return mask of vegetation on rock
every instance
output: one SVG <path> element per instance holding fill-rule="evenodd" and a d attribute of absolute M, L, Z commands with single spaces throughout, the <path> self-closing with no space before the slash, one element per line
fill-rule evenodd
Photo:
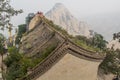
<path fill-rule="evenodd" d="M 7 69 L 6 76 L 6 80 L 15 80 L 21 78 L 26 75 L 28 71 L 36 66 L 47 57 L 48 57 L 51 52 L 57 47 L 58 43 L 55 41 L 51 43 L 50 42 L 49 46 L 45 47 L 45 48 L 38 52 L 36 52 L 35 56 L 31 57 L 27 57 L 23 54 L 20 54 L 16 48 L 14 47 L 10 47 L 8 51 L 9 51 L 10 54 L 8 56 L 4 61 L 5 65 L 6 63 Z M 46 24 L 50 25 L 52 27 L 57 31 L 58 31 L 68 39 L 69 39 L 78 45 L 86 49 L 98 52 L 98 51 L 102 51 L 106 50 L 106 43 L 107 43 L 104 39 L 102 35 L 96 33 L 93 37 L 89 38 L 83 37 L 85 36 L 81 36 L 79 35 L 74 37 L 68 34 L 67 31 L 66 31 L 58 26 L 59 25 L 55 25 L 52 21 L 50 21 L 45 18 L 42 20 L 45 20 Z M 107 72 L 112 72 L 112 71 L 109 70 L 112 69 L 116 69 L 113 71 L 114 75 L 116 72 L 117 71 L 118 74 L 120 69 L 116 66 L 118 65 L 115 65 L 115 63 L 113 67 L 113 61 L 114 62 L 116 61 L 113 56 L 116 56 L 115 54 L 112 54 L 115 52 L 107 52 L 111 54 L 107 54 L 107 56 L 104 61 L 101 65 L 101 69 L 102 68 Z M 16 40 L 16 43 L 19 44 L 23 34 L 26 32 L 26 24 L 21 24 L 23 25 L 19 25 L 19 28 Z M 25 44 L 27 45 L 23 45 L 27 48 L 25 49 L 31 49 L 32 45 L 28 43 Z M 50 35 L 55 35 L 55 31 Z M 35 29 L 34 27 L 33 31 Z M 31 31 L 28 33 L 29 34 Z M 118 56 L 120 56 L 120 55 L 117 55 Z M 118 59 L 117 57 L 116 59 Z M 110 67 L 109 65 L 110 63 Z M 112 63 L 112 67 L 111 65 Z"/>
<path fill-rule="evenodd" d="M 78 35 L 74 37 L 73 36 L 68 34 L 67 31 L 66 31 L 57 25 L 55 24 L 51 21 L 47 19 L 44 19 L 46 22 L 47 23 L 52 27 L 58 31 L 71 40 L 78 45 L 81 46 L 86 49 L 93 51 L 104 51 L 106 48 L 107 41 L 105 40 L 104 39 L 102 35 L 97 33 L 96 33 L 92 36 L 94 37 L 88 38 L 84 36 Z"/>
<path fill-rule="evenodd" d="M 7 80 L 15 80 L 15 79 L 20 77 L 24 75 L 24 70 L 20 70 L 22 69 L 20 68 L 24 66 L 21 66 L 20 61 L 21 60 L 23 56 L 22 55 L 18 53 L 18 49 L 14 48 L 16 47 L 12 47 L 8 49 L 9 54 L 10 53 L 6 59 L 5 58 L 4 62 L 7 67 L 7 70 L 5 75 L 6 79 Z"/>
<path fill-rule="evenodd" d="M 5 52 L 4 44 L 5 36 L 4 38 L 3 34 L 0 33 L 0 55 L 3 55 Z"/>
<path fill-rule="evenodd" d="M 26 23 L 28 26 L 31 20 L 34 16 L 36 14 L 32 13 L 29 13 L 26 18 Z"/>
<path fill-rule="evenodd" d="M 115 39 L 119 39 L 120 37 L 120 32 L 116 33 L 114 33 L 113 36 L 114 41 Z"/>
<path fill-rule="evenodd" d="M 45 49 L 43 50 L 41 54 L 43 54 L 41 56 L 37 56 L 33 58 L 29 58 L 24 56 L 24 54 L 20 54 L 18 51 L 18 49 L 14 47 L 10 47 L 8 50 L 9 54 L 10 53 L 6 59 L 5 58 L 4 62 L 7 67 L 7 71 L 5 75 L 6 79 L 7 80 L 15 80 L 21 78 L 27 74 L 28 70 L 33 68 L 42 61 L 55 49 L 57 45 L 52 45 L 54 46 L 49 46 Z"/>
<path fill-rule="evenodd" d="M 21 39 L 23 35 L 26 31 L 26 26 L 28 25 L 24 24 L 22 24 L 18 26 L 18 31 L 15 43 L 18 44 L 19 44 Z"/>
<path fill-rule="evenodd" d="M 102 63 L 101 62 L 100 68 L 103 69 L 105 74 L 110 73 L 114 73 L 112 74 L 119 75 L 120 77 L 120 50 L 115 50 L 117 51 L 111 50 L 110 49 L 107 53 L 106 57 Z"/>

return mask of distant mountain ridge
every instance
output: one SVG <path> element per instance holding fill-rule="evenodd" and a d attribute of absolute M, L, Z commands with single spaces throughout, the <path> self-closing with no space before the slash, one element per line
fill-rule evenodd
<path fill-rule="evenodd" d="M 45 14 L 46 17 L 51 20 L 56 24 L 60 26 L 62 28 L 66 30 L 69 34 L 74 35 L 82 35 L 88 37 L 90 37 L 90 32 L 88 26 L 85 22 L 81 22 L 76 19 L 69 11 L 64 5 L 60 3 L 56 3 L 54 7 L 49 11 Z"/>

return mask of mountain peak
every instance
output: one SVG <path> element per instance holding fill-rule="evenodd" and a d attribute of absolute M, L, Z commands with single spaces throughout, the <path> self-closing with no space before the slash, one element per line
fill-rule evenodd
<path fill-rule="evenodd" d="M 55 6 L 65 6 L 61 3 L 56 3 Z"/>
<path fill-rule="evenodd" d="M 57 11 L 61 9 L 64 10 L 68 11 L 66 7 L 61 3 L 56 3 L 53 8 L 52 10 L 57 10 Z"/>
<path fill-rule="evenodd" d="M 66 30 L 69 34 L 74 35 L 82 35 L 88 37 L 90 33 L 87 25 L 83 23 L 82 23 L 75 18 L 64 5 L 60 3 L 56 3 L 54 7 L 49 11 L 45 14 L 46 17 L 51 20 L 56 24 L 60 26 L 62 28 Z"/>

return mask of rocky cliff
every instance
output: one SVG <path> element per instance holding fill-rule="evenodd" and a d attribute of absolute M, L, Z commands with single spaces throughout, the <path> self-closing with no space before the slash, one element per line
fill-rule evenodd
<path fill-rule="evenodd" d="M 112 47 L 114 50 L 119 49 L 120 49 L 120 44 L 119 39 L 114 39 L 116 40 L 112 40 L 108 43 L 107 47 L 111 49 Z"/>
<path fill-rule="evenodd" d="M 97 74 L 99 63 L 100 62 L 95 62 L 89 61 L 82 59 L 81 59 L 70 54 L 66 54 L 61 60 L 54 65 L 51 69 L 41 76 L 36 79 L 39 80 L 97 80 Z"/>
<path fill-rule="evenodd" d="M 90 34 L 88 26 L 85 22 L 79 21 L 75 18 L 63 4 L 59 3 L 56 3 L 58 4 L 54 4 L 56 5 L 49 11 L 45 14 L 46 17 L 51 20 L 56 24 L 61 26 L 61 28 L 66 29 L 64 30 L 68 31 L 69 34 L 74 35 L 82 35 L 88 37 L 90 36 Z"/>
<path fill-rule="evenodd" d="M 60 61 L 60 65 L 62 65 L 60 59 L 61 60 L 66 63 L 66 57 L 64 60 L 64 56 L 67 56 L 71 58 L 67 60 L 69 61 L 67 62 L 71 62 L 71 60 L 77 62 L 74 64 L 74 63 L 71 65 L 76 65 L 78 67 L 72 66 L 70 68 L 66 68 L 71 64 L 68 63 L 64 65 L 67 65 L 62 67 L 67 67 L 62 70 L 64 71 L 69 70 L 74 71 L 74 68 L 77 68 L 75 72 L 75 76 L 73 72 L 69 72 L 70 75 L 66 76 L 65 77 L 69 79 L 69 76 L 72 76 L 71 80 L 75 80 L 73 79 L 80 80 L 85 80 L 89 79 L 86 77 L 88 76 L 92 78 L 88 80 L 96 80 L 97 78 L 97 73 L 98 67 L 101 62 L 104 58 L 104 56 L 103 56 L 98 53 L 88 50 L 84 49 L 83 47 L 79 46 L 71 41 L 68 37 L 67 35 L 63 35 L 62 32 L 58 31 L 59 29 L 60 28 L 55 27 L 53 23 L 44 17 L 41 18 L 37 13 L 34 18 L 31 20 L 29 28 L 29 31 L 23 36 L 20 48 L 20 52 L 25 54 L 25 56 L 30 58 L 33 60 L 35 60 L 39 61 L 37 62 L 38 64 L 29 71 L 27 75 L 23 78 L 20 80 L 30 80 L 43 79 L 39 76 L 46 75 L 48 71 L 53 69 L 52 73 L 57 77 L 56 74 L 57 72 L 54 72 L 54 68 L 55 64 L 57 66 L 58 70 L 57 68 L 58 71 L 62 69 L 63 68 L 58 67 L 56 64 Z M 50 77 L 45 77 L 45 80 L 51 80 L 48 78 L 53 77 L 50 75 Z M 58 78 L 60 79 L 64 79 L 63 77 Z M 91 69 L 93 72 L 93 74 L 91 74 Z M 87 74 L 85 74 L 85 72 L 90 72 Z M 61 73 L 60 75 L 62 76 L 62 72 L 59 73 Z M 69 73 L 66 73 L 64 74 L 66 75 Z M 94 66 L 94 70 L 92 70 L 93 68 Z M 82 77 L 82 78 L 80 77 L 81 75 Z M 73 77 L 77 77 L 75 78 L 73 78 Z M 62 31 L 64 32 L 63 29 Z M 78 70 L 79 68 L 79 72 Z M 82 66 L 79 66 L 80 65 Z M 82 76 L 83 75 L 85 76 Z"/>

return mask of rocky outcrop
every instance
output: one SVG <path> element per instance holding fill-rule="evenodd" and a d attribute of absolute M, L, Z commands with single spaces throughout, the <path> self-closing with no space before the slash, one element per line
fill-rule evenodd
<path fill-rule="evenodd" d="M 98 67 L 100 62 L 95 62 L 87 60 L 82 59 L 73 55 L 68 53 L 69 54 L 67 54 L 63 57 L 49 70 L 44 74 L 36 79 L 37 80 L 96 80 L 97 78 L 97 69 L 98 71 L 97 67 Z"/>
<path fill-rule="evenodd" d="M 29 30 L 33 29 L 34 27 L 40 23 L 41 18 L 42 19 L 38 14 L 34 16 L 37 16 L 35 17 L 30 21 L 28 29 Z"/>
<path fill-rule="evenodd" d="M 97 70 L 99 65 L 104 58 L 104 56 L 103 56 L 98 53 L 91 51 L 85 49 L 75 44 L 66 36 L 62 34 L 55 29 L 47 23 L 46 18 L 38 18 L 41 20 L 37 20 L 38 22 L 36 24 L 31 22 L 30 24 L 34 25 L 31 29 L 22 39 L 22 43 L 20 47 L 20 51 L 22 51 L 26 56 L 34 58 L 34 57 L 38 57 L 38 58 L 42 55 L 42 51 L 45 50 L 46 50 L 46 48 L 50 46 L 57 45 L 55 49 L 50 53 L 49 54 L 46 58 L 35 67 L 33 68 L 29 74 L 25 76 L 22 80 L 36 80 L 38 78 L 41 80 L 43 78 L 39 78 L 41 76 L 45 74 L 52 68 L 57 64 L 55 63 L 59 63 L 59 61 L 63 59 L 64 61 L 63 57 L 67 54 L 70 54 L 75 57 L 75 61 L 77 57 L 77 59 L 80 62 L 78 66 L 83 62 L 81 61 L 85 61 L 85 65 L 78 68 L 81 69 L 82 69 L 81 67 L 87 67 L 83 69 L 85 70 L 87 71 L 88 67 L 92 64 L 94 67 L 94 72 L 96 72 L 90 75 L 95 76 L 90 79 L 91 80 L 96 80 L 97 76 Z M 81 80 L 86 78 L 88 74 L 86 73 L 83 79 L 82 77 Z M 35 16 L 33 19 L 33 21 L 36 20 L 37 17 L 39 17 L 39 16 Z M 78 71 L 78 74 L 84 74 L 80 71 Z M 91 67 L 90 67 L 88 71 L 93 69 L 93 67 Z M 76 80 L 80 80 L 80 77 L 78 76 Z M 74 74 L 72 72 L 68 74 L 72 74 L 70 75 Z M 49 78 L 45 80 L 50 80 Z M 91 64 L 87 64 L 90 62 Z M 61 77 L 60 79 L 62 79 Z"/>
<path fill-rule="evenodd" d="M 90 34 L 89 29 L 87 23 L 80 21 L 79 21 L 69 12 L 67 8 L 65 8 L 65 6 L 63 4 L 59 3 L 57 3 L 52 9 L 45 14 L 46 17 L 54 22 L 55 24 L 60 25 L 60 27 L 66 30 L 69 34 L 74 35 L 82 35 L 88 37 L 90 37 Z"/>
<path fill-rule="evenodd" d="M 113 80 L 115 77 L 115 75 L 111 73 L 109 73 L 105 74 L 104 70 L 100 68 L 99 67 L 98 73 L 99 77 L 98 75 L 98 80 Z"/>
<path fill-rule="evenodd" d="M 111 40 L 108 44 L 107 46 L 108 48 L 116 50 L 116 49 L 120 49 L 120 44 L 119 39 L 114 39 L 116 40 Z"/>

